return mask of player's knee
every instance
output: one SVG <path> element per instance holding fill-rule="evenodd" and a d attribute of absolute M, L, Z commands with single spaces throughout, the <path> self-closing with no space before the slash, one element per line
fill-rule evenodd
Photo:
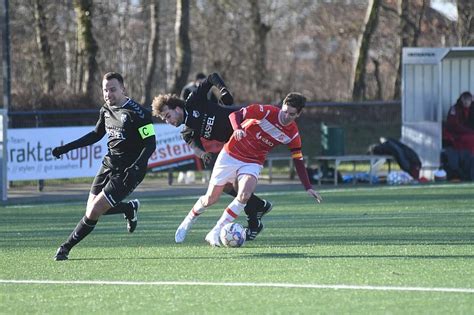
<path fill-rule="evenodd" d="M 245 192 L 239 192 L 237 196 L 238 201 L 241 203 L 242 203 L 246 204 L 247 203 L 249 199 L 252 194 L 253 193 L 247 192 L 243 191 Z"/>
<path fill-rule="evenodd" d="M 207 195 L 205 195 L 201 197 L 201 202 L 203 206 L 204 207 L 208 207 L 212 205 L 218 201 L 219 197 L 217 196 Z"/>

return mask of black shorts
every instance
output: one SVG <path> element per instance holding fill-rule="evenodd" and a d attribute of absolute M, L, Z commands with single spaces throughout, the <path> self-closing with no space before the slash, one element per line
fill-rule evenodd
<path fill-rule="evenodd" d="M 146 174 L 146 169 L 139 171 L 136 177 L 129 176 L 126 183 L 124 183 L 126 172 L 112 169 L 106 166 L 102 165 L 94 179 L 90 192 L 95 195 L 97 195 L 102 191 L 104 191 L 105 196 L 111 205 L 114 206 L 131 194 L 134 190 L 143 180 Z"/>

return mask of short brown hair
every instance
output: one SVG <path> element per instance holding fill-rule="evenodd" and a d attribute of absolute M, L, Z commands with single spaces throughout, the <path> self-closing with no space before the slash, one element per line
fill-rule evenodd
<path fill-rule="evenodd" d="M 185 101 L 178 97 L 177 95 L 173 94 L 160 94 L 153 99 L 152 106 L 152 112 L 153 116 L 158 117 L 160 117 L 160 113 L 164 110 L 163 109 L 164 106 L 168 106 L 168 108 L 172 110 L 178 107 L 184 108 L 185 104 Z"/>
<path fill-rule="evenodd" d="M 283 101 L 283 104 L 296 108 L 298 111 L 299 114 L 305 106 L 306 101 L 306 97 L 299 93 L 296 92 L 292 92 L 287 95 Z"/>
<path fill-rule="evenodd" d="M 119 83 L 123 86 L 124 85 L 124 81 L 122 75 L 120 73 L 114 72 L 109 72 L 104 75 L 103 80 L 107 80 L 108 81 L 113 79 L 117 79 Z"/>

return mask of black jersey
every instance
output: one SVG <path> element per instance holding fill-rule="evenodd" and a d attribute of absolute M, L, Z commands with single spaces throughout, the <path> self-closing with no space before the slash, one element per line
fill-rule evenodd
<path fill-rule="evenodd" d="M 192 92 L 185 103 L 185 117 L 184 124 L 189 128 L 193 130 L 193 138 L 197 139 L 200 137 L 210 140 L 216 140 L 222 142 L 227 142 L 230 138 L 233 132 L 229 117 L 230 114 L 240 108 L 233 106 L 228 106 L 224 107 L 213 101 L 208 99 L 207 95 L 213 85 L 207 78 L 199 86 L 196 91 Z"/>
<path fill-rule="evenodd" d="M 66 145 L 69 150 L 89 145 L 98 141 L 107 133 L 108 137 L 107 145 L 108 149 L 108 153 L 104 158 L 104 164 L 111 168 L 124 169 L 132 164 L 136 164 L 141 167 L 146 167 L 149 158 L 154 151 L 156 146 L 156 140 L 150 112 L 131 99 L 129 99 L 122 107 L 110 106 L 105 104 L 101 107 L 99 118 L 93 131 L 79 139 Z"/>

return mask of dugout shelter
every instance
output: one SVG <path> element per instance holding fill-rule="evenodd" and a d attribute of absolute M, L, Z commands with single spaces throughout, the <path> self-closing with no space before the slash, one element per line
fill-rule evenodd
<path fill-rule="evenodd" d="M 454 104 L 461 93 L 467 90 L 474 94 L 474 47 L 423 48 L 418 46 L 417 48 L 403 48 L 402 63 L 402 142 L 416 151 L 422 162 L 422 169 L 420 175 L 432 179 L 434 171 L 439 168 L 442 148 L 442 124 L 446 119 L 449 108 Z"/>

